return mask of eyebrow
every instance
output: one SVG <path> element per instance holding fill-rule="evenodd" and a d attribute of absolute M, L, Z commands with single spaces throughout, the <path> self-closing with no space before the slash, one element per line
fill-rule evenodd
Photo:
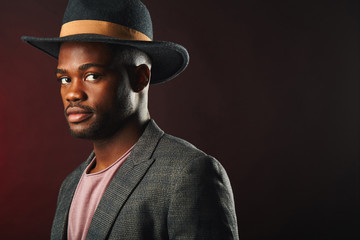
<path fill-rule="evenodd" d="M 59 69 L 57 68 L 55 72 L 57 74 L 66 74 L 67 72 L 67 71 L 63 69 Z"/>
<path fill-rule="evenodd" d="M 85 70 L 89 68 L 94 67 L 106 68 L 106 66 L 104 65 L 93 63 L 87 63 L 85 64 L 84 64 L 78 67 L 80 68 L 77 69 L 81 70 Z"/>
<path fill-rule="evenodd" d="M 87 64 L 82 64 L 84 65 L 79 66 L 78 70 L 83 71 L 89 68 L 93 67 L 108 68 L 106 67 L 108 66 L 94 63 L 85 63 Z M 57 68 L 56 70 L 56 74 L 65 74 L 68 72 L 64 69 L 59 69 Z"/>

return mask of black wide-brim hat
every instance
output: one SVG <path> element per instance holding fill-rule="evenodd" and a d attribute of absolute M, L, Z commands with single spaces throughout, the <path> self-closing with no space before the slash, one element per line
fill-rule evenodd
<path fill-rule="evenodd" d="M 52 56 L 58 58 L 59 51 L 61 43 L 69 41 L 86 42 L 98 42 L 135 47 L 144 52 L 150 57 L 152 62 L 151 79 L 151 85 L 169 80 L 181 73 L 187 67 L 189 60 L 189 56 L 187 50 L 182 46 L 176 43 L 160 41 L 153 41 L 153 35 L 151 17 L 146 7 L 140 0 L 70 0 L 66 9 L 63 20 L 63 24 L 60 32 L 60 36 L 55 38 L 43 38 L 23 36 L 22 40 Z"/>

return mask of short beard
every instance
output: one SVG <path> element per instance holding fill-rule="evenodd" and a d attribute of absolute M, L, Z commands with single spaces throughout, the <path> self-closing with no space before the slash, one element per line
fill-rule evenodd
<path fill-rule="evenodd" d="M 99 139 L 102 131 L 101 130 L 101 124 L 97 121 L 87 129 L 84 130 L 79 132 L 77 131 L 73 131 L 70 126 L 69 124 L 68 124 L 71 135 L 74 137 L 82 139 L 94 140 Z"/>
<path fill-rule="evenodd" d="M 131 113 L 131 107 L 128 105 L 123 105 L 118 101 L 117 104 L 111 108 L 113 109 L 101 115 L 101 117 L 97 119 L 86 129 L 84 129 L 81 131 L 73 131 L 68 122 L 69 129 L 72 136 L 77 138 L 90 140 L 91 141 L 101 140 L 112 137 L 115 134 L 122 128 L 126 125 L 127 121 L 131 121 L 132 117 L 135 117 Z M 93 111 L 94 113 L 97 111 Z"/>
<path fill-rule="evenodd" d="M 91 140 L 99 140 L 108 138 L 114 135 L 121 127 L 122 123 L 120 122 L 116 122 L 115 123 L 113 114 L 107 114 L 101 117 L 101 119 L 97 119 L 92 125 L 87 128 L 82 130 L 83 131 L 73 131 L 69 124 L 69 128 L 71 135 L 77 138 Z"/>

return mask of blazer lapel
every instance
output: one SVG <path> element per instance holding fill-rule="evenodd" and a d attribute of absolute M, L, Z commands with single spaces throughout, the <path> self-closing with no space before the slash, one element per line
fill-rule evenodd
<path fill-rule="evenodd" d="M 87 234 L 87 239 L 92 239 L 97 240 L 106 239 L 112 226 L 114 223 L 122 207 L 134 189 L 144 176 L 147 170 L 155 160 L 152 155 L 160 139 L 164 133 L 161 129 L 160 130 L 152 119 L 146 128 L 144 132 L 131 152 L 127 160 L 123 164 L 114 176 L 106 190 L 96 210 Z"/>

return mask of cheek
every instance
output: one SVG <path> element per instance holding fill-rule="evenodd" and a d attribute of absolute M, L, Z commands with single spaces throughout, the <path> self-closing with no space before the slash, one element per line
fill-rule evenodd
<path fill-rule="evenodd" d="M 95 108 L 99 111 L 106 111 L 112 109 L 113 106 L 118 104 L 117 102 L 120 97 L 121 99 L 121 94 L 123 94 L 123 91 L 119 91 L 119 88 L 113 84 L 108 84 L 110 85 L 97 86 L 88 90 L 88 94 L 89 98 L 88 101 L 90 105 Z"/>
<path fill-rule="evenodd" d="M 116 101 L 121 105 L 127 104 L 131 98 L 130 96 L 131 96 L 132 91 L 128 80 L 127 79 L 127 75 L 123 74 L 117 79 L 122 79 L 118 81 L 114 81 L 111 87 L 111 90 L 113 95 L 115 100 Z"/>
<path fill-rule="evenodd" d="M 116 86 L 115 91 L 116 89 L 115 95 L 116 93 L 116 99 L 118 100 L 122 100 L 127 98 L 127 95 L 129 95 L 128 91 L 129 92 L 124 86 L 120 85 L 121 86 Z"/>
<path fill-rule="evenodd" d="M 122 86 L 118 86 L 116 90 L 116 97 L 117 105 L 119 106 L 127 112 L 131 112 L 135 110 L 137 103 L 138 99 L 136 93 L 132 91 L 132 89 L 130 86 L 126 85 L 120 85 Z"/>

